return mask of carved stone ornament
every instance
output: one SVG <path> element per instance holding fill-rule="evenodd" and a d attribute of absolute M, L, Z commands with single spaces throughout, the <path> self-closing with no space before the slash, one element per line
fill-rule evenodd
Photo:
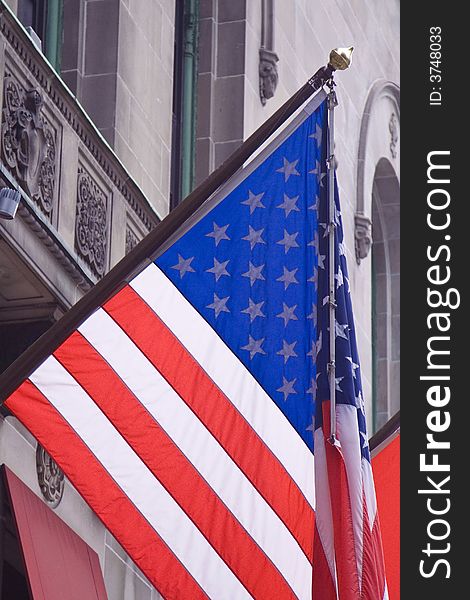
<path fill-rule="evenodd" d="M 96 276 L 100 277 L 105 273 L 108 241 L 107 210 L 107 201 L 106 197 L 87 172 L 79 169 L 78 178 L 77 202 L 75 230 L 75 247 L 79 255 L 84 259 Z"/>
<path fill-rule="evenodd" d="M 1 139 L 1 146 L 2 158 L 12 173 L 26 192 L 37 204 L 45 215 L 50 218 L 52 213 L 55 182 L 56 176 L 56 135 L 54 129 L 47 123 L 42 114 L 42 106 L 43 102 L 41 94 L 35 89 L 26 90 L 8 74 L 4 79 Z"/>
<path fill-rule="evenodd" d="M 390 146 L 390 151 L 393 158 L 396 158 L 397 154 L 397 150 L 396 150 L 398 139 L 398 124 L 396 115 L 392 112 L 389 124 L 389 129 L 391 137 Z"/>
<path fill-rule="evenodd" d="M 279 57 L 275 52 L 262 47 L 259 50 L 259 56 L 260 60 L 259 65 L 259 79 L 260 97 L 263 107 L 266 103 L 267 99 L 272 98 L 274 95 L 278 82 L 278 77 L 277 62 L 279 61 Z"/>
<path fill-rule="evenodd" d="M 134 233 L 130 228 L 127 228 L 126 231 L 125 247 L 125 251 L 126 255 L 136 246 L 139 240 L 138 239 Z"/>
<path fill-rule="evenodd" d="M 355 251 L 357 264 L 360 264 L 361 260 L 366 258 L 368 256 L 372 242 L 371 221 L 369 217 L 362 213 L 355 213 Z"/>
<path fill-rule="evenodd" d="M 62 499 L 64 488 L 64 473 L 57 464 L 39 443 L 36 452 L 36 466 L 39 486 L 45 499 L 52 508 L 56 508 Z"/>

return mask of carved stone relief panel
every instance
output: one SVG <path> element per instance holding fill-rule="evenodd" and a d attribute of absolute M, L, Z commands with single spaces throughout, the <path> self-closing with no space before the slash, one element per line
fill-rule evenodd
<path fill-rule="evenodd" d="M 77 198 L 75 228 L 75 249 L 80 257 L 84 260 L 94 274 L 99 278 L 103 276 L 107 269 L 109 245 L 110 196 L 90 173 L 81 165 L 78 170 L 77 183 Z"/>
<path fill-rule="evenodd" d="M 274 13 L 275 11 L 274 0 L 261 0 L 261 46 L 259 50 L 259 85 L 260 99 L 263 106 L 266 104 L 267 100 L 273 97 L 277 86 L 279 77 L 278 73 L 277 64 L 279 58 L 277 54 L 274 50 Z"/>
<path fill-rule="evenodd" d="M 399 131 L 399 125 L 395 113 L 392 113 L 390 119 L 389 123 L 390 139 L 390 151 L 393 158 L 397 158 L 397 147 Z"/>
<path fill-rule="evenodd" d="M 62 499 L 64 488 L 64 473 L 57 464 L 42 446 L 38 443 L 36 453 L 36 467 L 39 486 L 44 497 L 47 502 L 52 508 L 56 508 Z"/>
<path fill-rule="evenodd" d="M 360 264 L 361 260 L 365 259 L 368 255 L 372 244 L 372 234 L 371 227 L 372 223 L 370 218 L 362 213 L 355 213 L 355 251 L 357 264 Z"/>
<path fill-rule="evenodd" d="M 137 244 L 138 240 L 135 234 L 132 229 L 128 227 L 126 229 L 125 248 L 125 252 L 126 256 Z"/>
<path fill-rule="evenodd" d="M 279 60 L 278 56 L 275 52 L 264 48 L 260 48 L 259 53 L 259 73 L 260 95 L 261 102 L 263 106 L 265 105 L 267 100 L 273 97 L 278 83 L 278 76 L 277 63 Z"/>
<path fill-rule="evenodd" d="M 12 74 L 7 72 L 4 77 L 3 88 L 3 99 L 1 137 L 1 155 L 4 163 L 28 195 L 38 206 L 43 214 L 50 220 L 52 219 L 57 183 L 59 134 L 57 130 L 45 115 L 43 97 L 37 89 L 21 84 Z"/>
<path fill-rule="evenodd" d="M 125 254 L 127 255 L 145 236 L 148 232 L 143 231 L 142 228 L 137 225 L 136 221 L 132 217 L 130 213 L 127 213 L 126 227 L 125 248 Z"/>

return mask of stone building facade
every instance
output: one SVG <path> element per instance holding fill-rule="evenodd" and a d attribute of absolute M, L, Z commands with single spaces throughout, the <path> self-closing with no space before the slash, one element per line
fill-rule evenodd
<path fill-rule="evenodd" d="M 345 234 L 366 404 L 372 433 L 399 409 L 400 229 L 399 0 L 144 0 L 0 0 L 0 55 L 1 113 L 0 186 L 18 190 L 22 197 L 14 220 L 0 219 L 0 371 L 6 367 L 69 308 L 173 208 L 303 84 L 326 60 L 333 46 L 355 46 L 353 66 L 337 75 L 336 150 Z M 40 477 L 48 460 L 33 437 L 5 410 L 0 418 L 0 458 L 97 553 L 110 600 L 153 600 L 160 597 L 68 482 L 54 472 L 56 485 L 45 486 Z"/>

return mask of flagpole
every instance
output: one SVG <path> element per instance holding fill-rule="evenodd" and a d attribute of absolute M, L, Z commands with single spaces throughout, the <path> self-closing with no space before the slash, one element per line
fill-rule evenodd
<path fill-rule="evenodd" d="M 336 367 L 335 363 L 336 353 L 335 341 L 336 337 L 336 304 L 335 281 L 335 235 L 336 231 L 334 188 L 336 163 L 334 153 L 334 110 L 338 103 L 334 87 L 333 76 L 327 84 L 330 89 L 327 99 L 328 119 L 327 163 L 328 177 L 328 208 L 329 254 L 329 360 L 328 367 L 330 398 L 330 442 L 334 445 L 336 438 Z"/>
<path fill-rule="evenodd" d="M 331 77 L 334 71 L 346 68 L 344 64 L 349 62 L 352 49 L 339 48 L 331 51 L 328 65 L 322 67 L 284 104 L 262 125 L 220 166 L 194 190 L 163 220 L 95 285 L 55 324 L 34 343 L 0 375 L 0 406 L 23 381 L 99 306 L 103 304 L 110 296 L 124 286 L 129 279 L 150 262 L 150 258 L 223 183 L 235 174 L 259 147 L 304 104 L 307 99 L 322 88 Z"/>
<path fill-rule="evenodd" d="M 334 153 L 334 110 L 338 103 L 334 87 L 333 72 L 326 84 L 330 90 L 327 98 L 328 120 L 327 163 L 328 177 L 327 181 L 328 189 L 328 205 L 329 259 L 329 271 L 328 275 L 329 285 L 329 354 L 328 371 L 330 398 L 330 432 L 329 441 L 334 445 L 336 441 L 336 368 L 335 362 L 336 356 L 336 319 L 335 264 L 335 237 L 336 229 L 334 188 L 335 182 L 336 159 Z M 336 49 L 331 52 L 329 64 L 334 65 L 334 70 L 346 70 L 351 64 L 353 47 Z"/>

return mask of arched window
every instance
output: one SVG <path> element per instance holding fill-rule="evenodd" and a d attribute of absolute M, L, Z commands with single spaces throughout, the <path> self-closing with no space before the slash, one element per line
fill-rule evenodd
<path fill-rule="evenodd" d="M 399 183 L 392 165 L 386 158 L 380 158 L 375 170 L 372 193 L 372 374 L 373 429 L 377 431 L 399 409 L 400 393 L 400 249 L 400 216 Z"/>
<path fill-rule="evenodd" d="M 363 309 L 357 319 L 362 338 L 363 353 L 361 359 L 363 385 L 369 431 L 373 433 L 383 425 L 399 410 L 400 396 L 400 228 L 400 199 L 399 195 L 400 161 L 399 129 L 400 125 L 399 88 L 392 82 L 380 79 L 372 85 L 365 104 L 362 118 L 358 151 L 357 193 L 355 219 L 356 260 L 358 267 L 355 271 L 353 284 Z"/>

